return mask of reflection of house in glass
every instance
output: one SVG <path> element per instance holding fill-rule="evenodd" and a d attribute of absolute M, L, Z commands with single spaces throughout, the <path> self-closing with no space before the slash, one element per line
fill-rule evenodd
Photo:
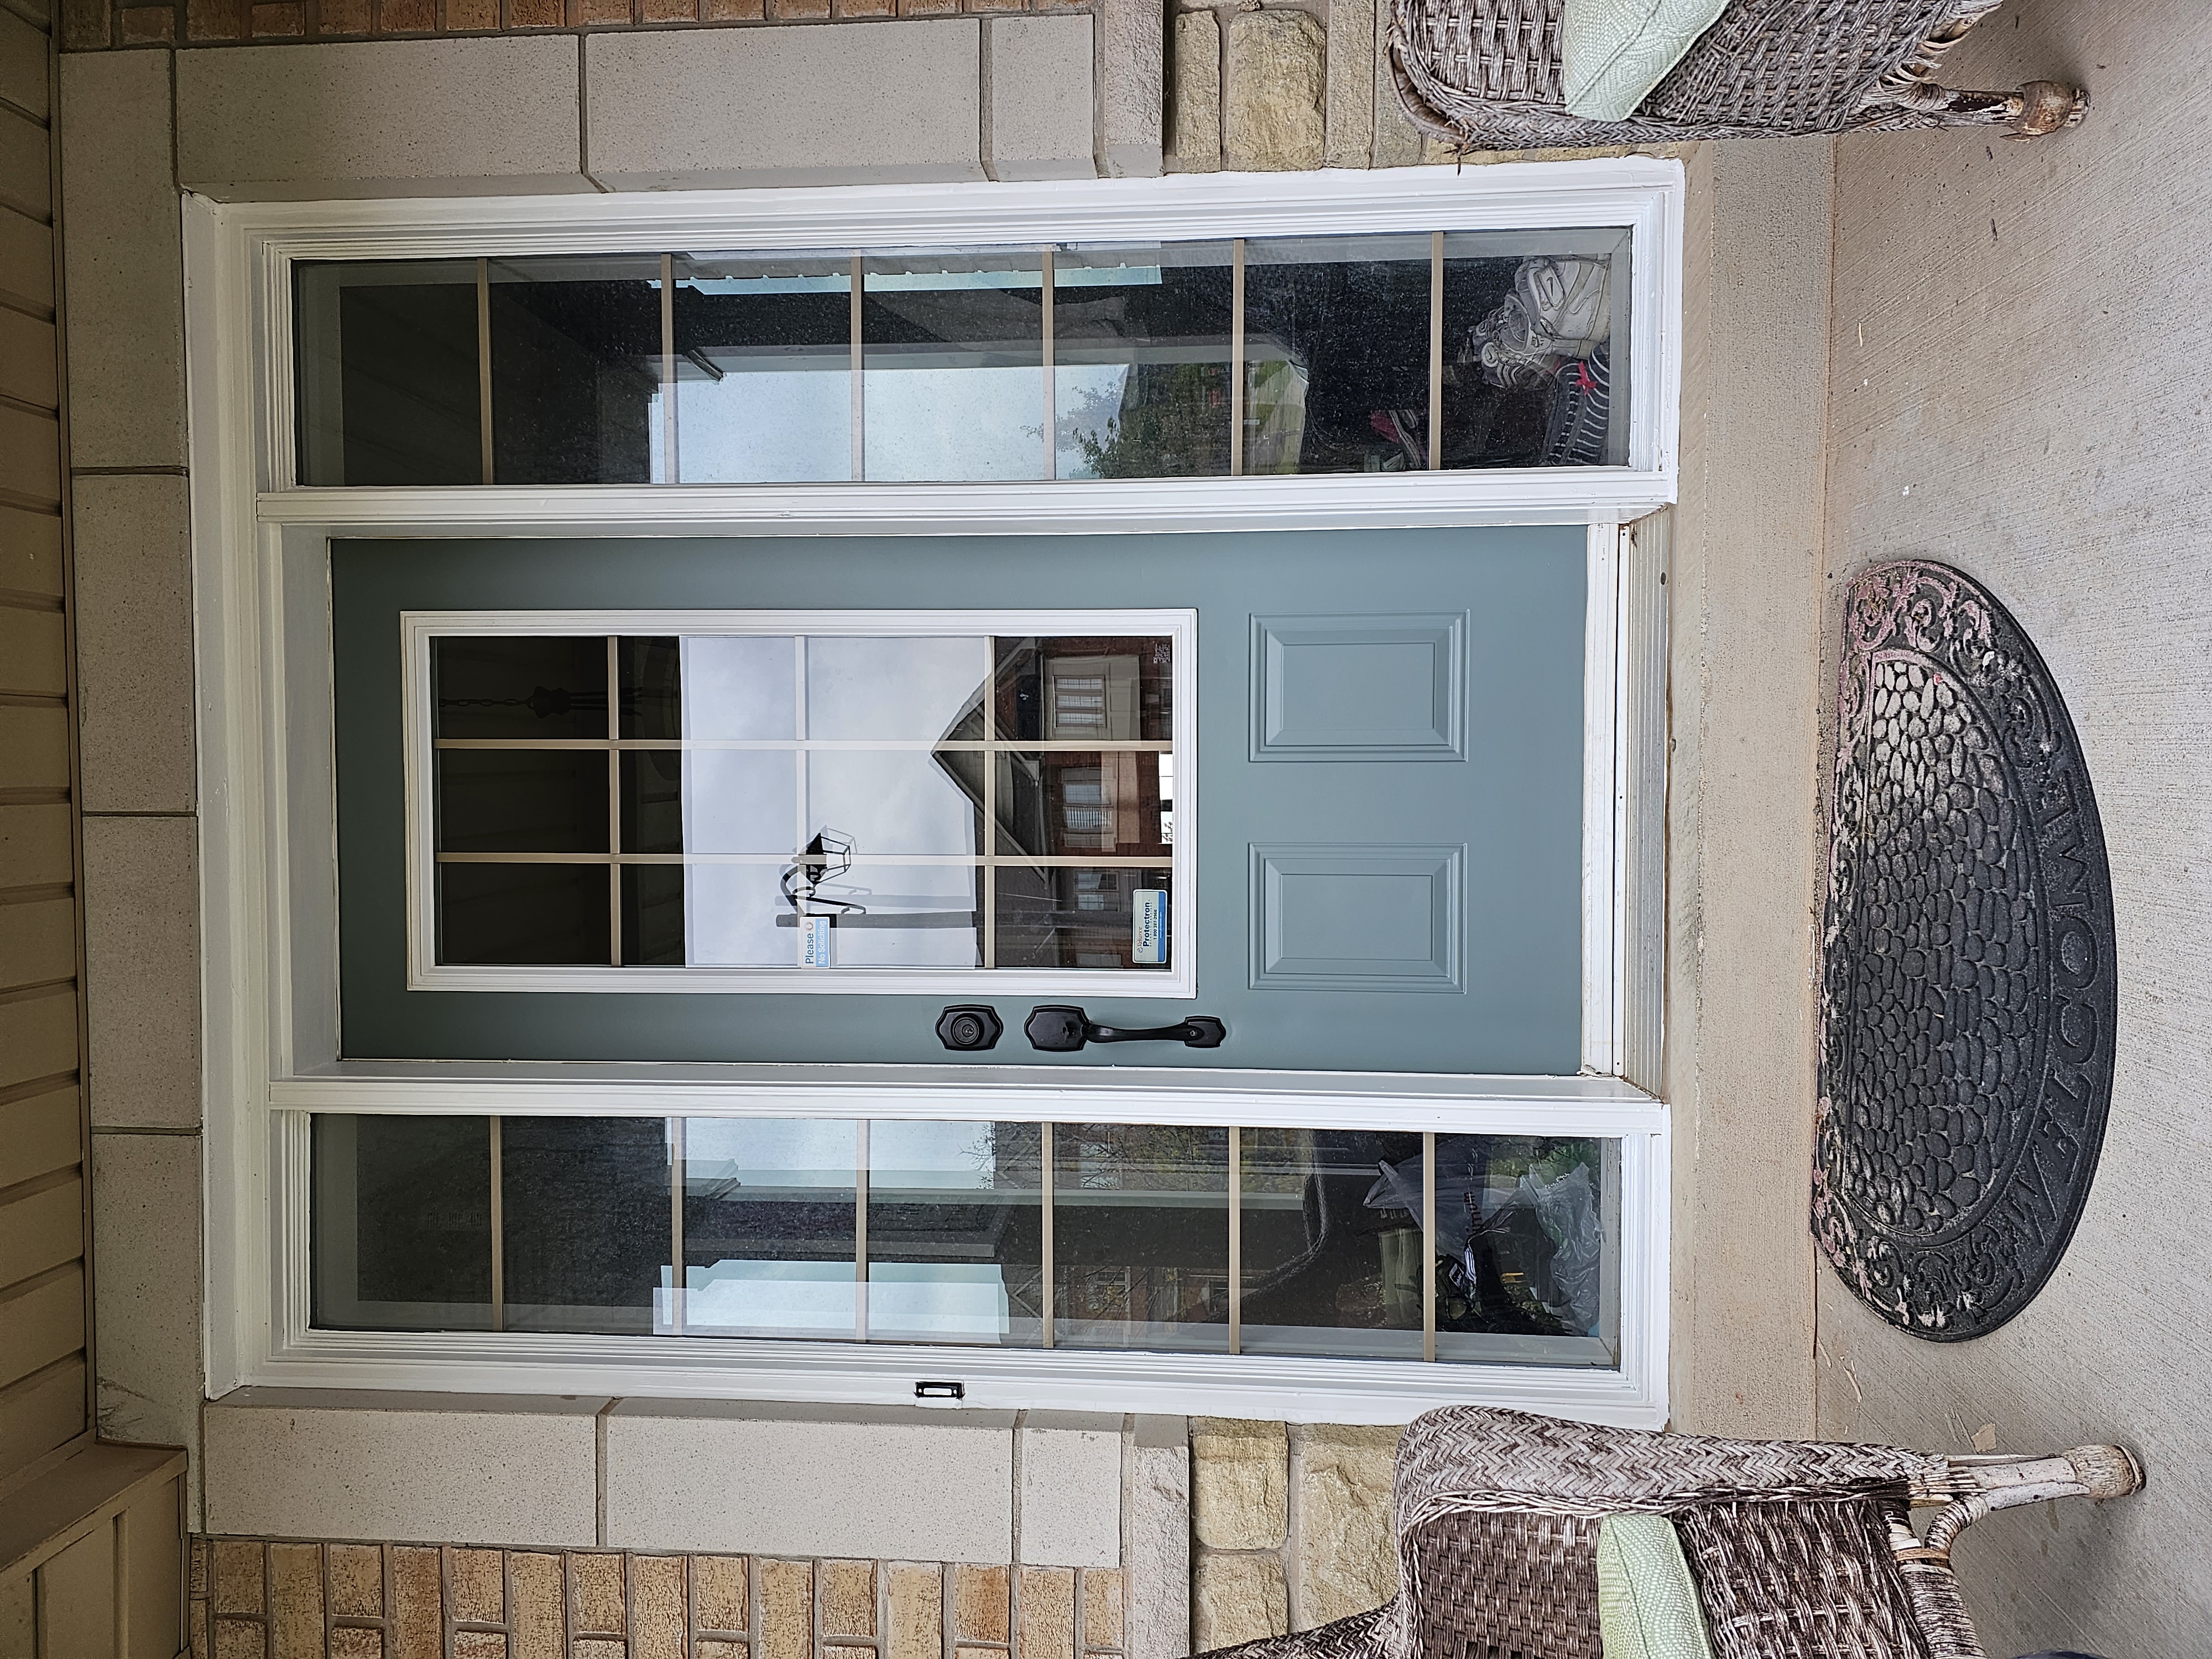
<path fill-rule="evenodd" d="M 940 749 L 936 758 L 945 776 L 993 816 L 992 851 L 1001 860 L 993 871 L 996 966 L 1124 969 L 1164 965 L 1135 959 L 1133 923 L 1139 890 L 1168 889 L 1172 830 L 1171 652 L 1165 639 L 1072 637 L 995 640 L 992 728 L 1000 745 L 988 757 L 992 773 L 987 786 L 981 754 Z M 1065 859 L 1088 854 L 1108 859 L 1158 860 L 1161 867 L 1020 863 L 1022 857 Z M 981 731 L 981 708 L 964 711 L 945 735 L 949 743 Z M 1079 749 L 1065 744 L 1152 743 L 1160 747 Z"/>

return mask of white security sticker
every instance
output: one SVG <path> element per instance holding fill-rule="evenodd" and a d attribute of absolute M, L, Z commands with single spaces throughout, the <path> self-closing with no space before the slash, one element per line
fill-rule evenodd
<path fill-rule="evenodd" d="M 803 954 L 802 965 L 810 968 L 826 968 L 831 964 L 832 918 L 826 915 L 809 915 L 801 918 Z"/>
<path fill-rule="evenodd" d="M 1165 890 L 1139 889 L 1133 894 L 1136 902 L 1133 919 L 1133 960 L 1139 965 L 1165 965 L 1169 959 L 1170 927 L 1169 916 L 1169 894 Z"/>

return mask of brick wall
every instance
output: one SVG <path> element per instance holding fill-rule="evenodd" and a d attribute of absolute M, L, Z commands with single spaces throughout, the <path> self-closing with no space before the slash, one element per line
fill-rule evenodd
<path fill-rule="evenodd" d="M 1124 1647 L 1121 1571 L 711 1555 L 309 1542 L 222 1538 L 192 1541 L 190 1618 L 191 1659 L 1120 1659 Z"/>
<path fill-rule="evenodd" d="M 158 3 L 133 3 L 129 0 L 63 0 L 63 46 L 70 52 L 155 45 L 214 46 L 235 43 L 552 33 L 723 24 L 783 23 L 1039 11 L 1088 12 L 1091 0 L 158 0 Z"/>

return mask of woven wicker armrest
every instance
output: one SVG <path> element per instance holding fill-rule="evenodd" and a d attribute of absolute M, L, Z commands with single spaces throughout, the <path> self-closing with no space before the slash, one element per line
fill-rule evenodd
<path fill-rule="evenodd" d="M 1410 1427 L 1400 1447 L 1395 1475 L 1395 1514 L 1401 1534 L 1437 1515 L 1461 1508 L 1594 1516 L 1627 1512 L 1667 1513 L 1721 1502 L 1832 1498 L 1877 1494 L 1919 1499 L 1948 1498 L 1965 1489 L 1945 1458 L 1887 1446 L 1748 1440 L 1607 1428 L 1491 1408 L 1459 1406 L 1426 1413 Z"/>
<path fill-rule="evenodd" d="M 2008 124 L 2018 136 L 2034 136 L 2079 123 L 2087 94 L 2054 82 L 2031 82 L 2013 93 L 1950 90 L 1935 81 L 1945 52 L 1999 0 L 1735 0 L 1625 121 L 1587 122 L 1566 112 L 1561 56 L 1561 20 L 1566 0 L 1394 0 L 1388 60 L 1401 106 L 1417 127 L 1462 149 L 1620 147 L 1772 134 Z"/>

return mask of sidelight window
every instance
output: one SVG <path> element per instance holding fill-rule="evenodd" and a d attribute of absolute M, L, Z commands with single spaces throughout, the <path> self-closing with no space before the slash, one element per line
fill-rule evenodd
<path fill-rule="evenodd" d="M 320 1328 L 411 1331 L 484 1330 L 1500 1363 L 1607 1369 L 1619 1364 L 1620 1143 L 1612 1138 L 1109 1123 L 748 1118 L 437 1118 L 322 1115 L 313 1120 L 313 1319 Z"/>
<path fill-rule="evenodd" d="M 1626 465 L 1631 234 L 1607 229 L 1449 232 L 874 252 L 685 253 L 441 261 L 300 263 L 294 270 L 298 481 L 307 485 L 611 484 L 1133 479 Z"/>

